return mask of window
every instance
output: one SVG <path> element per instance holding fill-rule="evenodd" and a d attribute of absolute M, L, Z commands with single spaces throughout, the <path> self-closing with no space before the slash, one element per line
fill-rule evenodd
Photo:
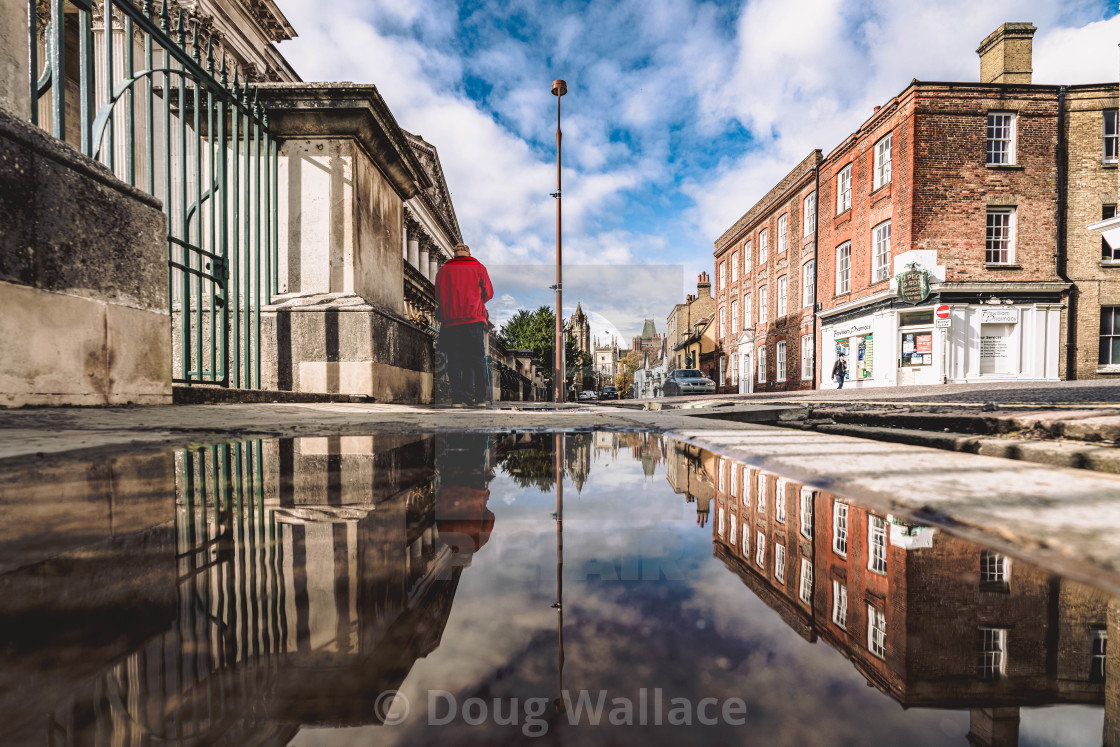
<path fill-rule="evenodd" d="M 731 255 L 731 264 L 730 279 L 731 283 L 735 283 L 738 278 L 739 255 L 738 251 L 733 251 Z"/>
<path fill-rule="evenodd" d="M 765 568 L 765 560 L 766 538 L 762 532 L 757 532 L 756 539 L 756 547 L 755 564 L 761 568 Z"/>
<path fill-rule="evenodd" d="M 733 333 L 737 329 L 738 315 L 738 301 L 734 299 L 731 303 L 730 322 L 730 328 Z"/>
<path fill-rule="evenodd" d="M 751 268 L 752 244 L 751 240 L 747 240 L 744 245 L 743 251 L 744 255 L 744 273 L 749 272 Z"/>
<path fill-rule="evenodd" d="M 851 208 L 852 172 L 852 165 L 848 164 L 838 173 L 837 180 L 837 216 Z"/>
<path fill-rule="evenodd" d="M 978 665 L 977 670 L 979 676 L 986 679 L 995 679 L 1003 676 L 1006 672 L 1006 649 L 1007 629 L 980 627 L 979 632 Z"/>
<path fill-rule="evenodd" d="M 752 316 L 751 311 L 752 297 L 751 293 L 745 293 L 743 301 L 743 329 L 749 329 L 752 325 Z"/>
<path fill-rule="evenodd" d="M 1107 630 L 1103 629 L 1095 629 L 1090 631 L 1091 643 L 1090 682 L 1105 682 L 1105 677 L 1107 642 Z"/>
<path fill-rule="evenodd" d="M 780 584 L 785 584 L 786 549 L 785 546 L 779 542 L 775 542 L 774 565 L 774 576 Z"/>
<path fill-rule="evenodd" d="M 874 172 L 873 189 L 876 190 L 889 183 L 892 178 L 892 160 L 891 156 L 892 140 L 892 135 L 889 134 L 878 141 L 875 148 L 874 161 Z"/>
<path fill-rule="evenodd" d="M 738 537 L 737 516 L 733 511 L 730 515 L 729 534 L 728 534 L 730 541 L 733 547 L 736 538 Z"/>
<path fill-rule="evenodd" d="M 1113 249 L 1102 236 L 1101 242 L 1102 246 L 1102 256 L 1101 258 L 1103 263 L 1120 263 L 1120 247 Z M 1106 204 L 1102 206 L 1102 220 L 1106 220 L 1117 216 L 1117 205 L 1113 204 Z"/>
<path fill-rule="evenodd" d="M 885 644 L 886 626 L 885 615 L 879 610 L 872 605 L 868 603 L 868 621 L 867 644 L 868 650 L 874 655 L 880 658 L 885 658 Z"/>
<path fill-rule="evenodd" d="M 717 278 L 717 290 L 718 290 L 726 285 L 725 279 L 726 267 L 726 262 L 720 262 L 719 267 Z"/>
<path fill-rule="evenodd" d="M 834 501 L 833 508 L 833 551 L 840 555 L 846 556 L 848 549 L 848 504 Z"/>
<path fill-rule="evenodd" d="M 841 294 L 850 292 L 850 273 L 851 251 L 851 241 L 842 243 L 837 249 L 836 278 L 836 294 Z"/>
<path fill-rule="evenodd" d="M 787 359 L 787 343 L 784 341 L 779 341 L 776 346 L 776 382 L 783 382 L 787 380 L 787 371 L 786 367 Z"/>
<path fill-rule="evenodd" d="M 723 338 L 726 333 L 725 325 L 726 307 L 721 306 L 719 310 L 718 329 L 718 337 Z"/>
<path fill-rule="evenodd" d="M 805 198 L 803 208 L 803 235 L 806 237 L 812 234 L 816 229 L 816 211 L 817 193 L 814 191 Z"/>
<path fill-rule="evenodd" d="M 726 382 L 725 371 L 726 359 L 726 355 L 720 355 L 719 361 L 718 386 L 723 386 Z"/>
<path fill-rule="evenodd" d="M 744 472 L 744 488 L 742 498 L 742 502 L 744 506 L 749 508 L 751 504 L 751 476 L 749 470 Z"/>
<path fill-rule="evenodd" d="M 757 508 L 759 513 L 763 515 L 766 511 L 767 487 L 767 477 L 765 474 L 759 473 L 757 483 L 758 483 L 757 500 Z"/>
<path fill-rule="evenodd" d="M 777 285 L 778 290 L 777 301 L 777 319 L 786 316 L 787 312 L 788 288 L 788 275 L 783 275 L 778 278 Z"/>
<path fill-rule="evenodd" d="M 1014 247 L 1015 207 L 989 207 L 987 213 L 986 236 L 986 251 L 985 260 L 987 264 L 1011 264 L 1014 260 Z"/>
<path fill-rule="evenodd" d="M 808 559 L 802 557 L 800 565 L 799 599 L 808 605 L 811 601 L 813 577 L 813 569 L 811 564 Z"/>
<path fill-rule="evenodd" d="M 988 113 L 987 124 L 987 165 L 1011 165 L 1015 163 L 1015 115 L 1011 113 L 996 113 Z"/>
<path fill-rule="evenodd" d="M 750 527 L 745 521 L 742 527 L 742 552 L 745 557 L 749 557 L 750 551 L 749 545 L 750 531 Z"/>
<path fill-rule="evenodd" d="M 801 380 L 807 380 L 812 379 L 814 374 L 815 360 L 815 346 L 813 333 L 801 336 Z"/>
<path fill-rule="evenodd" d="M 784 478 L 780 478 L 776 481 L 775 500 L 775 520 L 780 523 L 786 523 L 786 495 L 788 482 Z"/>
<path fill-rule="evenodd" d="M 733 497 L 737 495 L 737 486 L 738 482 L 737 479 L 738 465 L 732 463 L 730 467 L 730 493 Z"/>
<path fill-rule="evenodd" d="M 777 228 L 777 253 L 781 254 L 786 251 L 788 242 L 788 214 L 784 214 L 778 217 Z"/>
<path fill-rule="evenodd" d="M 1118 136 L 1118 110 L 1108 110 L 1103 113 L 1103 151 L 1102 160 L 1106 163 L 1117 163 L 1120 155 Z"/>
<path fill-rule="evenodd" d="M 760 324 L 765 324 L 768 320 L 768 289 L 766 285 L 759 288 L 759 299 L 758 320 Z"/>
<path fill-rule="evenodd" d="M 815 295 L 815 260 L 811 260 L 803 266 L 802 293 L 802 306 L 805 308 L 811 307 L 814 303 Z"/>
<path fill-rule="evenodd" d="M 1103 366 L 1120 366 L 1120 306 L 1103 306 L 1101 310 L 1100 341 L 1099 346 L 1099 364 Z"/>
<path fill-rule="evenodd" d="M 847 604 L 848 598 L 846 586 L 836 580 L 832 580 L 832 621 L 841 628 L 846 629 L 847 617 Z"/>
<path fill-rule="evenodd" d="M 886 522 L 883 518 L 876 516 L 870 516 L 868 527 L 870 554 L 869 552 L 868 569 L 880 574 L 886 574 L 886 539 L 887 533 Z"/>
<path fill-rule="evenodd" d="M 991 551 L 983 550 L 980 557 L 980 581 L 981 587 L 997 587 L 1007 589 L 1009 581 L 1010 559 L 1003 555 Z"/>
<path fill-rule="evenodd" d="M 888 220 L 875 227 L 873 237 L 873 251 L 874 261 L 873 274 L 874 282 L 886 280 L 890 277 L 891 251 L 891 222 Z"/>
<path fill-rule="evenodd" d="M 721 506 L 718 510 L 718 514 L 717 533 L 718 537 L 723 538 L 725 533 L 725 509 Z"/>
<path fill-rule="evenodd" d="M 760 266 L 765 265 L 767 260 L 768 250 L 768 229 L 764 228 L 759 232 L 758 263 Z"/>
<path fill-rule="evenodd" d="M 813 493 L 808 487 L 802 487 L 800 491 L 800 534 L 806 538 L 812 539 L 813 535 Z"/>
<path fill-rule="evenodd" d="M 766 350 L 765 346 L 759 346 L 757 353 L 758 360 L 757 362 L 758 372 L 757 379 L 759 383 L 766 383 Z"/>

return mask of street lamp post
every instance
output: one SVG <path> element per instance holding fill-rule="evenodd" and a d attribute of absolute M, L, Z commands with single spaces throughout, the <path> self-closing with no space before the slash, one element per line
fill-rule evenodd
<path fill-rule="evenodd" d="M 556 79 L 552 84 L 551 93 L 557 97 L 557 119 L 556 142 L 557 146 L 556 191 L 553 195 L 556 201 L 556 281 L 555 290 L 556 294 L 555 345 L 554 361 L 555 369 L 554 379 L 555 401 L 559 403 L 564 401 L 564 386 L 566 375 L 562 315 L 562 241 L 561 218 L 561 145 L 562 135 L 560 125 L 561 97 L 567 93 L 566 81 Z"/>

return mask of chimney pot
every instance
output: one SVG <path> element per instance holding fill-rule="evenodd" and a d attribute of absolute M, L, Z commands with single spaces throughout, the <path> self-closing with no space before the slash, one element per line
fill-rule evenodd
<path fill-rule="evenodd" d="M 986 37 L 976 51 L 980 57 L 980 83 L 1015 84 L 1030 84 L 1032 80 L 1033 37 L 1037 29 L 1034 25 L 1028 22 L 1009 22 L 1002 25 Z"/>
<path fill-rule="evenodd" d="M 876 113 L 881 110 L 881 105 L 876 105 L 874 108 L 874 113 Z"/>

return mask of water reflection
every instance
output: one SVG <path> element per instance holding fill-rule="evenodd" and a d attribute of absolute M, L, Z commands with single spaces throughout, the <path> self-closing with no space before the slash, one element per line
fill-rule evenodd
<path fill-rule="evenodd" d="M 758 734 L 778 743 L 806 740 L 802 708 L 848 708 L 848 741 L 945 741 L 929 731 L 929 708 L 967 723 L 955 733 L 976 745 L 1016 745 L 1029 708 L 1051 704 L 1105 705 L 1104 742 L 1119 744 L 1120 691 L 1107 676 L 1107 634 L 1118 618 L 1114 604 L 1104 593 L 933 529 L 914 525 L 757 468 L 651 433 L 584 432 L 370 436 L 261 440 L 0 474 L 0 499 L 8 521 L 0 527 L 0 719 L 5 743 L 95 744 L 214 743 L 381 743 L 518 741 L 526 732 L 458 721 L 438 728 L 424 722 L 423 693 L 439 688 L 459 698 L 543 698 L 546 741 L 722 743 Z M 748 726 L 721 725 L 692 732 L 583 729 L 572 733 L 566 688 L 631 696 L 656 687 L 693 697 L 747 698 Z M 398 726 L 392 703 L 375 703 L 379 693 L 399 690 L 413 698 L 413 713 Z M 876 690 L 909 710 L 904 720 Z"/>

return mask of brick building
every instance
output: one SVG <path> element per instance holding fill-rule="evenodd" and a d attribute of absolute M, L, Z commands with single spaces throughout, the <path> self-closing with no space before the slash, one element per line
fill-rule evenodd
<path fill-rule="evenodd" d="M 675 305 L 667 318 L 666 337 L 666 351 L 668 358 L 668 371 L 687 367 L 685 359 L 687 353 L 685 342 L 696 333 L 696 327 L 704 318 L 713 314 L 715 307 L 710 276 L 705 271 L 698 275 L 697 294 L 687 294 L 684 303 Z M 693 360 L 693 367 L 697 366 L 697 361 Z"/>
<path fill-rule="evenodd" d="M 1105 703 L 1106 650 L 1110 597 L 1099 591 L 930 528 L 910 526 L 836 496 L 717 455 L 707 477 L 713 481 L 713 553 L 796 632 L 810 642 L 822 640 L 842 653 L 869 682 L 904 706 L 970 710 L 973 744 L 1016 744 L 1019 707 L 1055 703 Z M 1106 715 L 1106 727 L 1115 720 L 1116 713 Z"/>
<path fill-rule="evenodd" d="M 723 392 L 746 392 L 813 388 L 814 379 L 814 327 L 817 194 L 817 169 L 821 162 L 821 151 L 815 150 L 804 159 L 715 242 L 717 361 L 717 384 Z"/>

